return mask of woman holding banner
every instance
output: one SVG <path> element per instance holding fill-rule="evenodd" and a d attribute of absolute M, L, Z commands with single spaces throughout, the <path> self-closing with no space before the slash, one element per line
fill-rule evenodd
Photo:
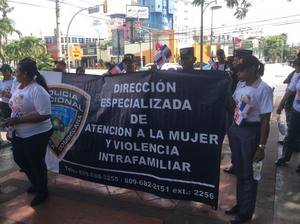
<path fill-rule="evenodd" d="M 237 66 L 239 83 L 230 101 L 231 109 L 234 110 L 234 121 L 228 132 L 229 141 L 232 152 L 233 164 L 236 170 L 237 182 L 237 205 L 224 213 L 231 215 L 236 215 L 236 218 L 230 223 L 235 224 L 244 223 L 252 219 L 254 213 L 255 207 L 258 180 L 253 177 L 253 165 L 255 161 L 263 161 L 265 154 L 265 146 L 268 138 L 270 117 L 273 110 L 273 94 L 272 89 L 261 79 L 264 69 L 264 65 L 260 63 L 258 59 L 251 55 L 240 59 Z"/>
<path fill-rule="evenodd" d="M 27 191 L 29 193 L 36 193 L 36 195 L 31 202 L 31 206 L 35 206 L 40 204 L 46 200 L 48 196 L 47 181 L 47 168 L 45 162 L 45 156 L 48 142 L 52 132 L 52 125 L 50 119 L 51 109 L 50 96 L 48 93 L 48 88 L 44 79 L 37 69 L 36 62 L 28 58 L 20 61 L 17 67 L 16 74 L 16 78 L 20 83 L 13 93 L 9 101 L 9 105 L 12 111 L 11 116 L 7 121 L 7 125 L 14 130 L 11 136 L 14 160 L 25 173 L 30 181 L 32 185 Z"/>

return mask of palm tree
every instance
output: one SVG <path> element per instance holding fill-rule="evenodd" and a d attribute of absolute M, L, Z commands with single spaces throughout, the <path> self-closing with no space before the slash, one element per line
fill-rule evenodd
<path fill-rule="evenodd" d="M 14 65 L 15 64 L 16 64 L 20 57 L 19 44 L 17 41 L 14 41 L 8 44 L 4 44 L 3 47 L 3 52 L 4 62 L 10 64 L 12 61 Z"/>
<path fill-rule="evenodd" d="M 15 32 L 16 33 L 20 36 L 22 34 L 14 28 L 14 24 L 12 20 L 7 17 L 7 14 L 13 10 L 13 8 L 8 6 L 7 0 L 0 0 L 0 13 L 2 14 L 0 20 L 0 58 L 3 62 L 4 58 L 5 60 L 3 48 L 3 44 L 7 42 L 7 36 Z"/>
<path fill-rule="evenodd" d="M 4 55 L 5 61 L 9 63 L 12 62 L 16 63 L 18 61 L 24 58 L 29 57 L 35 60 L 37 63 L 39 69 L 46 69 L 51 67 L 54 60 L 53 59 L 47 52 L 46 46 L 45 45 L 41 39 L 34 37 L 31 36 L 27 37 L 22 37 L 18 40 L 16 40 L 3 46 L 5 53 Z"/>

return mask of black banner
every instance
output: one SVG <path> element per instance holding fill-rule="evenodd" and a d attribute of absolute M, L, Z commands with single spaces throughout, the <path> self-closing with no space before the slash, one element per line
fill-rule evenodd
<path fill-rule="evenodd" d="M 225 130 L 225 109 L 228 81 L 224 73 L 208 71 L 189 73 L 170 71 L 160 72 L 140 72 L 132 74 L 124 74 L 116 76 L 96 76 L 64 74 L 63 83 L 76 86 L 90 95 L 90 102 L 88 115 L 77 140 L 59 163 L 59 172 L 63 174 L 100 183 L 148 192 L 167 198 L 198 201 L 217 207 L 218 200 L 220 156 Z M 71 103 L 74 108 L 82 108 L 72 101 L 65 101 Z M 73 98 L 70 94 L 64 93 L 66 97 Z M 53 102 L 57 100 L 52 96 Z"/>

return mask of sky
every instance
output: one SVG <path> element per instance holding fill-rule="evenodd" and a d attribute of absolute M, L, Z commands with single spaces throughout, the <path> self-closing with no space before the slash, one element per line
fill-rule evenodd
<path fill-rule="evenodd" d="M 226 33 L 236 30 L 238 24 L 244 24 L 242 27 L 251 29 L 265 35 L 273 35 L 283 33 L 287 33 L 289 38 L 287 42 L 296 44 L 300 42 L 299 34 L 300 20 L 300 0 L 293 0 L 289 3 L 285 0 L 252 0 L 252 5 L 246 18 L 242 20 L 235 19 L 233 15 L 234 10 L 227 8 L 224 4 L 224 0 L 218 0 L 219 5 L 223 5 L 222 9 L 215 11 L 214 16 L 214 22 L 215 32 Z M 8 16 L 15 21 L 15 28 L 22 32 L 24 36 L 29 35 L 40 36 L 53 35 L 55 26 L 55 4 L 54 0 L 19 0 L 11 1 L 9 0 L 9 4 L 15 8 Z M 85 12 L 77 16 L 72 23 L 70 30 L 70 35 L 80 35 L 94 37 L 105 37 L 105 26 L 101 25 L 93 26 L 93 22 L 98 19 L 98 15 L 93 14 L 89 15 Z M 71 17 L 82 7 L 87 7 L 99 4 L 99 0 L 62 0 L 66 4 L 61 4 L 61 32 L 65 35 Z M 211 10 L 207 9 L 204 15 L 204 26 L 205 32 L 209 32 L 210 26 L 210 16 Z M 193 24 L 194 27 L 200 27 L 200 23 L 199 8 L 195 6 L 191 12 L 199 17 Z M 277 25 L 284 23 L 293 23 L 289 25 Z M 255 21 L 263 21 L 265 22 L 258 23 Z M 266 26 L 262 25 L 269 24 Z"/>

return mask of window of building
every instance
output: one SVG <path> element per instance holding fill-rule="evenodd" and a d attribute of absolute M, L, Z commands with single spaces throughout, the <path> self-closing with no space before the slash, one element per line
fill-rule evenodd
<path fill-rule="evenodd" d="M 64 43 L 64 39 L 65 38 L 61 37 L 61 43 Z"/>

